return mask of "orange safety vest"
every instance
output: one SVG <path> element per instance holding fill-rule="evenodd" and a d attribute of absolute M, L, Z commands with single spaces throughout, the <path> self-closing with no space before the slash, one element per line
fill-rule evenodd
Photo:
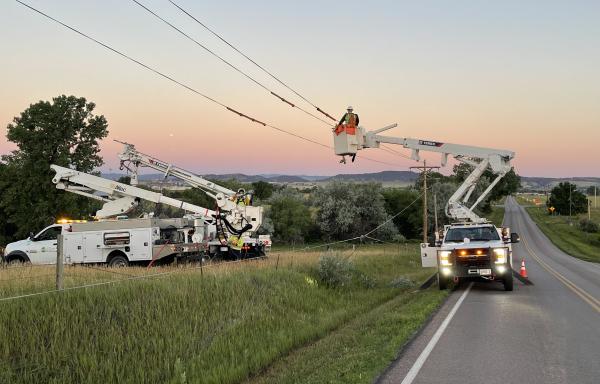
<path fill-rule="evenodd" d="M 353 113 L 346 113 L 343 120 L 344 120 L 342 124 L 338 125 L 335 130 L 335 134 L 338 135 L 345 131 L 348 135 L 355 135 L 356 133 L 356 127 L 357 115 Z"/>

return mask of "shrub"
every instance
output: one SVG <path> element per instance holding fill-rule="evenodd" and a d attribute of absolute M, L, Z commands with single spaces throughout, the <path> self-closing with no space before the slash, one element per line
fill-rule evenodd
<path fill-rule="evenodd" d="M 586 219 L 583 219 L 579 222 L 579 226 L 582 231 L 589 233 L 597 233 L 599 232 L 599 228 L 598 224 L 590 220 Z"/>
<path fill-rule="evenodd" d="M 354 265 L 351 261 L 336 254 L 331 254 L 327 255 L 324 255 L 320 257 L 318 265 L 318 272 L 319 280 L 326 286 L 332 288 L 347 286 L 351 281 L 354 270 Z"/>
<path fill-rule="evenodd" d="M 390 284 L 393 288 L 398 288 L 405 289 L 413 287 L 415 284 L 415 282 L 409 278 L 405 276 L 400 276 L 392 281 Z"/>

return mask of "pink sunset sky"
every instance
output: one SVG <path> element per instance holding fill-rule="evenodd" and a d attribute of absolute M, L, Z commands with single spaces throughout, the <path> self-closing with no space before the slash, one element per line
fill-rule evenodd
<path fill-rule="evenodd" d="M 515 150 L 514 166 L 521 175 L 557 177 L 600 175 L 600 5 L 596 2 L 529 2 L 427 1 L 423 2 L 369 1 L 322 2 L 234 1 L 204 2 L 179 0 L 180 4 L 318 106 L 339 118 L 349 103 L 354 106 L 363 126 L 373 129 L 396 122 L 399 126 L 390 135 Z M 0 74 L 0 155 L 15 149 L 5 138 L 7 124 L 30 104 L 62 94 L 83 96 L 97 104 L 96 112 L 108 118 L 110 137 L 102 142 L 103 171 L 117 171 L 119 146 L 112 138 L 134 143 L 140 150 L 198 173 L 274 173 L 323 175 L 406 169 L 415 163 L 374 148 L 360 153 L 388 164 L 358 158 L 355 164 L 340 165 L 333 151 L 245 120 L 85 39 L 11 0 L 0 4 Z M 261 120 L 327 145 L 332 145 L 331 128 L 283 103 L 166 26 L 131 1 L 48 1 L 32 0 L 26 2 L 235 109 Z M 274 91 L 309 110 L 314 109 L 244 59 L 164 0 L 141 1 Z M 430 164 L 439 163 L 439 156 L 431 156 Z"/>

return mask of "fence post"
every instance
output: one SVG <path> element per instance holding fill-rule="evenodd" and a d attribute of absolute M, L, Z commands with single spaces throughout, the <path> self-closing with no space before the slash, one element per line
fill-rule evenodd
<path fill-rule="evenodd" d="M 278 252 L 277 257 L 276 266 L 276 270 L 278 270 L 278 268 L 280 255 Z"/>
<path fill-rule="evenodd" d="M 56 290 L 63 290 L 64 274 L 64 266 L 63 243 L 63 235 L 59 234 L 57 238 L 57 249 L 56 272 Z"/>

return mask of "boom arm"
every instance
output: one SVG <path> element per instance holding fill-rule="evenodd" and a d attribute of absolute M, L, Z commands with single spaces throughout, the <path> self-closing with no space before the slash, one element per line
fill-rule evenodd
<path fill-rule="evenodd" d="M 394 124 L 366 133 L 363 127 L 358 127 L 355 132 L 343 130 L 335 130 L 334 137 L 335 153 L 342 156 L 349 155 L 353 156 L 360 150 L 366 148 L 379 148 L 381 143 L 397 144 L 411 150 L 411 158 L 416 161 L 420 161 L 420 151 L 436 152 L 442 155 L 441 164 L 445 167 L 449 154 L 459 161 L 471 165 L 474 169 L 448 201 L 446 208 L 446 214 L 452 219 L 461 221 L 468 220 L 475 222 L 482 222 L 486 220 L 476 215 L 473 210 L 490 192 L 511 168 L 510 162 L 514 157 L 515 153 L 511 151 L 455 144 L 409 138 L 399 138 L 379 135 L 379 133 L 398 126 Z M 470 208 L 466 205 L 480 178 L 489 165 L 497 176 Z"/>
<path fill-rule="evenodd" d="M 133 186 L 120 183 L 85 173 L 55 165 L 50 166 L 57 173 L 52 181 L 56 184 L 56 188 L 64 190 L 101 201 L 105 203 L 102 209 L 96 212 L 96 219 L 104 219 L 127 213 L 133 209 L 137 205 L 140 200 L 144 200 L 169 205 L 181 209 L 192 212 L 197 215 L 210 218 L 217 213 L 215 211 L 165 196 L 161 194 L 143 189 Z M 102 192 L 108 195 L 108 197 L 104 197 L 94 194 L 94 192 Z"/>
<path fill-rule="evenodd" d="M 256 231 L 262 225 L 263 212 L 263 208 L 259 206 L 252 206 L 246 203 L 242 204 L 238 203 L 239 198 L 244 198 L 246 194 L 243 190 L 236 192 L 214 183 L 176 166 L 137 151 L 133 144 L 119 142 L 124 144 L 124 149 L 119 155 L 122 166 L 132 171 L 132 183 L 137 181 L 138 170 L 139 166 L 147 167 L 158 171 L 164 174 L 164 177 L 172 176 L 185 182 L 192 187 L 198 188 L 214 199 L 220 211 L 226 212 L 226 219 L 233 226 L 235 230 L 240 231 L 244 228 L 248 228 L 252 232 Z"/>

